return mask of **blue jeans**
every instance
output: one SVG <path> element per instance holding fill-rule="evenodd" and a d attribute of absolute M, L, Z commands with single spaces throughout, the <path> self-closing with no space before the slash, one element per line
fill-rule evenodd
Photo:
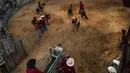
<path fill-rule="evenodd" d="M 45 31 L 47 30 L 46 25 L 47 24 L 42 24 L 42 31 L 46 32 Z"/>

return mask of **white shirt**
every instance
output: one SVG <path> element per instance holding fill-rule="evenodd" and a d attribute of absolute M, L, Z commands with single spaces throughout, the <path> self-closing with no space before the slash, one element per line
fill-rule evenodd
<path fill-rule="evenodd" d="M 63 52 L 63 48 L 59 46 L 58 46 L 54 48 L 56 49 L 54 50 L 58 51 Z"/>

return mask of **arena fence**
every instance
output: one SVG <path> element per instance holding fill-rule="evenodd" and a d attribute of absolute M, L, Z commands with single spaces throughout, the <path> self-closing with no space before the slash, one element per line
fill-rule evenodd
<path fill-rule="evenodd" d="M 0 3 L 0 26 L 7 26 L 8 22 L 8 20 L 10 17 L 11 16 L 16 12 L 22 7 L 28 3 L 32 1 L 33 0 L 1 0 Z"/>
<path fill-rule="evenodd" d="M 52 49 L 48 49 L 44 54 L 42 58 L 37 62 L 36 67 L 41 71 L 45 73 L 58 73 L 58 70 L 53 67 L 55 66 L 59 66 L 59 62 L 63 57 L 63 53 L 62 55 L 63 51 L 57 53 L 57 55 L 54 54 L 54 52 L 55 50 L 51 48 Z"/>
<path fill-rule="evenodd" d="M 39 31 L 34 28 L 31 28 L 33 29 L 23 36 L 19 38 L 14 38 L 9 34 L 8 33 L 7 39 L 1 39 L 0 44 L 0 51 L 4 53 L 4 55 L 3 55 L 5 62 L 6 60 L 6 65 L 9 72 L 15 68 L 17 64 L 27 56 L 27 52 L 29 52 L 33 45 L 39 40 L 40 36 L 40 31 Z M 3 8 L 0 8 L 0 22 L 2 23 L 2 26 L 6 26 L 8 23 L 8 21 L 9 17 L 19 10 L 19 9 L 29 2 L 33 0 L 11 0 L 12 4 L 9 4 L 11 3 L 4 1 L 6 0 L 2 0 L 3 2 L 3 7 L 5 7 L 5 10 L 1 10 Z M 44 55 L 39 61 L 37 64 L 38 69 L 45 72 L 46 73 L 58 73 L 56 72 L 57 70 L 53 68 L 54 65 L 58 65 L 59 60 L 62 59 L 63 55 L 62 57 L 62 52 L 60 52 L 57 56 L 53 56 L 53 55 L 52 51 L 55 51 L 53 50 L 48 50 Z M 4 6 L 7 4 L 9 6 Z"/>
<path fill-rule="evenodd" d="M 30 32 L 26 34 L 22 37 L 21 38 L 23 42 L 26 52 L 29 52 L 32 47 L 40 38 L 40 31 L 39 31 L 34 28 L 33 28 L 29 31 Z"/>
<path fill-rule="evenodd" d="M 6 62 L 6 66 L 9 72 L 15 68 L 17 64 L 27 56 L 27 54 L 24 49 L 23 42 L 18 38 L 14 38 L 9 34 L 7 34 L 7 38 L 5 39 L 1 39 L 0 42 L 0 52 L 4 53 L 3 54 L 3 57 Z"/>
<path fill-rule="evenodd" d="M 8 38 L 5 39 L 0 36 L 0 52 L 4 53 L 3 54 L 3 57 L 6 62 L 6 66 L 9 72 L 10 72 L 15 68 L 17 64 L 27 56 L 26 50 L 24 50 L 30 46 L 31 45 L 28 43 L 27 45 L 26 43 L 27 39 L 28 39 L 31 37 L 28 37 L 30 35 L 29 34 L 31 34 L 30 36 L 32 36 L 33 39 L 33 37 L 35 38 L 34 34 L 37 32 L 33 30 L 26 36 L 27 37 L 26 40 L 24 36 L 24 39 L 22 38 L 14 38 L 9 34 L 8 33 L 6 37 Z M 33 0 L 0 0 L 0 27 L 2 26 L 6 27 L 8 23 L 8 20 L 10 17 L 11 16 L 16 12 L 22 7 L 31 1 Z M 31 42 L 35 42 L 35 41 L 31 39 L 30 43 L 32 44 L 34 44 Z M 35 32 L 33 33 L 31 33 L 31 32 Z M 29 46 L 25 46 L 28 45 L 29 45 Z M 0 72 L 1 73 L 1 69 Z"/>

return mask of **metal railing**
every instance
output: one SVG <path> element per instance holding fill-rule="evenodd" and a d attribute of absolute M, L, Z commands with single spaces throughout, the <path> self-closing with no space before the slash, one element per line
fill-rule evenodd
<path fill-rule="evenodd" d="M 58 73 L 60 71 L 58 70 L 55 68 L 53 67 L 55 66 L 59 66 L 60 61 L 63 57 L 62 52 L 60 53 L 59 54 L 56 59 L 52 64 L 47 73 Z"/>
<path fill-rule="evenodd" d="M 25 48 L 26 52 L 30 52 L 29 51 L 32 47 L 40 38 L 40 31 L 35 29 L 36 28 L 32 28 L 28 33 L 21 37 L 22 40 Z"/>
<path fill-rule="evenodd" d="M 58 53 L 58 55 L 57 56 L 53 54 L 55 50 L 53 49 L 48 49 L 44 54 L 42 58 L 37 62 L 36 67 L 41 71 L 45 73 L 56 73 L 59 71 L 53 67 L 56 66 L 60 65 L 59 64 L 59 61 L 63 58 L 63 54 L 62 56 L 63 51 Z"/>

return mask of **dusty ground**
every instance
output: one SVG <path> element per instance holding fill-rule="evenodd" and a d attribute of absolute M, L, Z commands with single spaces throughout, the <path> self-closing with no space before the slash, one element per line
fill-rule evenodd
<path fill-rule="evenodd" d="M 43 54 L 48 47 L 56 45 L 56 44 L 61 43 L 65 49 L 65 51 L 75 58 L 75 64 L 76 72 L 79 73 L 106 73 L 106 69 L 109 64 L 113 59 L 117 59 L 119 56 L 119 50 L 117 46 L 118 44 L 118 39 L 120 39 L 121 35 L 121 29 L 127 29 L 130 22 L 129 20 L 130 18 L 130 12 L 128 8 L 124 8 L 119 0 L 83 0 L 86 1 L 85 6 L 87 14 L 89 18 L 89 20 L 82 20 L 81 18 L 81 25 L 79 31 L 71 32 L 72 28 L 71 25 L 71 21 L 69 17 L 67 17 L 67 9 L 70 3 L 74 4 L 74 15 L 78 17 L 79 17 L 78 12 L 79 8 L 77 7 L 79 2 L 78 0 L 53 0 L 49 0 L 45 3 L 47 3 L 46 10 L 52 14 L 52 18 L 51 23 L 48 27 L 49 30 L 42 35 L 41 39 L 34 47 L 27 58 L 21 62 L 21 64 L 11 73 L 25 73 L 25 69 L 27 60 L 33 57 L 37 59 L 39 59 Z M 14 37 L 18 36 L 22 36 L 27 33 L 33 28 L 33 27 L 30 22 L 33 16 L 37 16 L 34 12 L 33 14 L 33 10 L 38 2 L 34 1 L 27 5 L 14 15 L 13 15 L 9 21 L 9 30 L 13 35 Z M 57 32 L 56 29 L 59 28 Z"/>

